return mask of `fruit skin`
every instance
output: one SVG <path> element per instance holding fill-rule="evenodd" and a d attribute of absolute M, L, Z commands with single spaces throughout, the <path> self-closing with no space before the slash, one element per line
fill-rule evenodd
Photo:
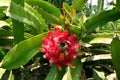
<path fill-rule="evenodd" d="M 64 65 L 69 66 L 73 65 L 72 64 L 72 59 L 79 55 L 79 52 L 77 52 L 77 48 L 78 49 L 80 45 L 78 41 L 75 40 L 76 36 L 74 35 L 69 36 L 68 32 L 67 31 L 61 32 L 59 28 L 55 28 L 55 31 L 54 32 L 50 31 L 48 32 L 48 36 L 47 38 L 43 38 L 43 44 L 41 49 L 40 49 L 43 53 L 44 51 L 44 58 L 48 59 L 50 62 L 56 64 L 59 69 Z"/>

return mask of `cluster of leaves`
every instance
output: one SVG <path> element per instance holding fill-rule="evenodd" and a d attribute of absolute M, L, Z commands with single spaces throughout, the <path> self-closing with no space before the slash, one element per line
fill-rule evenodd
<path fill-rule="evenodd" d="M 86 80 L 86 79 L 91 80 L 95 79 L 96 80 L 102 80 L 110 78 L 114 78 L 116 73 L 118 79 L 120 79 L 120 65 L 119 60 L 120 56 L 119 52 L 120 46 L 119 34 L 120 34 L 119 28 L 120 10 L 120 0 L 116 0 L 116 4 L 114 4 L 114 8 L 109 10 L 104 10 L 103 12 L 103 8 L 104 0 L 98 0 L 99 5 L 98 6 L 96 13 L 97 14 L 91 15 L 91 12 L 86 12 L 91 8 L 87 7 L 85 8 L 86 4 L 88 0 L 77 0 L 69 1 L 69 4 L 65 2 L 61 1 L 61 5 L 57 6 L 57 2 L 53 5 L 51 0 L 47 1 L 39 0 L 0 0 L 0 62 L 1 60 L 0 67 L 0 79 L 8 78 L 10 80 L 14 80 L 16 74 L 14 74 L 14 69 L 18 69 L 22 71 L 23 71 L 23 73 L 27 75 L 25 71 L 26 68 L 31 68 L 29 69 L 33 70 L 38 67 L 38 68 L 42 67 L 38 64 L 44 63 L 41 61 L 45 61 L 42 57 L 42 53 L 38 51 L 41 46 L 43 37 L 47 36 L 47 31 L 48 31 L 53 28 L 51 27 L 57 27 L 55 26 L 69 30 L 70 33 L 76 34 L 78 40 L 80 41 L 81 45 L 81 55 L 75 59 L 74 58 L 73 63 L 76 68 L 67 67 L 63 67 L 63 68 L 60 72 L 55 65 L 50 66 L 52 65 L 47 64 L 47 66 L 51 67 L 50 71 L 47 76 L 45 80 L 77 80 L 81 79 Z M 33 65 L 27 66 L 32 62 L 33 60 Z M 6 77 L 3 75 L 7 74 L 8 76 Z M 28 75 L 27 78 L 30 79 Z"/>

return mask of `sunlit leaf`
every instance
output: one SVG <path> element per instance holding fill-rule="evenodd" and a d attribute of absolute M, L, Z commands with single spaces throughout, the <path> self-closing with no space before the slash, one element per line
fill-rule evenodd
<path fill-rule="evenodd" d="M 46 24 L 38 12 L 33 9 L 32 7 L 27 4 L 25 4 L 25 7 L 23 7 L 12 2 L 10 8 L 9 10 L 8 8 L 7 14 L 6 12 L 7 16 L 9 16 L 14 19 L 27 24 L 28 25 L 32 26 L 33 28 L 34 29 L 35 29 L 37 33 L 41 33 L 44 28 L 47 28 L 47 25 Z"/>
<path fill-rule="evenodd" d="M 114 80 L 116 76 L 116 73 L 112 73 L 110 74 L 105 78 L 109 80 Z"/>
<path fill-rule="evenodd" d="M 7 69 L 0 68 L 0 79 L 1 79 L 6 70 Z"/>
<path fill-rule="evenodd" d="M 100 70 L 93 69 L 93 74 L 94 72 L 93 76 L 94 80 L 104 80 L 105 79 L 105 75 L 103 71 L 98 71 Z"/>
<path fill-rule="evenodd" d="M 0 6 L 9 6 L 10 2 L 12 1 L 10 0 L 0 0 Z"/>
<path fill-rule="evenodd" d="M 14 36 L 14 43 L 16 44 L 23 40 L 24 40 L 24 23 L 20 22 L 16 20 L 12 19 L 13 30 Z M 20 6 L 24 6 L 24 0 L 10 0 Z M 11 6 L 10 9 L 12 8 Z"/>
<path fill-rule="evenodd" d="M 74 18 L 72 14 L 71 16 L 72 10 L 72 9 L 67 3 L 63 3 L 62 7 L 63 13 L 64 14 L 68 17 L 67 18 L 71 19 L 71 21 L 73 17 Z"/>
<path fill-rule="evenodd" d="M 102 44 L 100 43 L 105 44 L 110 44 L 114 35 L 114 33 L 110 33 L 104 32 L 102 33 L 98 33 L 89 35 L 84 38 L 83 37 L 83 41 L 87 42 L 91 44 Z"/>
<path fill-rule="evenodd" d="M 45 35 L 46 37 L 46 33 L 44 33 L 39 35 L 38 35 L 23 41 L 13 47 L 7 54 L 4 58 L 2 62 L 2 67 L 8 69 L 14 69 L 18 68 L 23 65 L 24 65 L 35 55 L 39 52 L 39 49 L 42 43 L 42 39 Z"/>
<path fill-rule="evenodd" d="M 37 9 L 38 11 L 41 15 L 47 22 L 57 24 L 61 24 L 60 20 L 58 20 L 60 19 L 54 16 L 55 15 L 50 14 L 46 11 L 42 10 L 44 9 L 38 8 Z"/>
<path fill-rule="evenodd" d="M 68 3 L 63 3 L 63 5 L 68 12 L 71 12 L 72 8 L 70 7 Z"/>
<path fill-rule="evenodd" d="M 88 0 L 73 0 L 72 5 L 72 7 L 76 9 L 77 11 L 81 11 L 84 7 Z"/>
<path fill-rule="evenodd" d="M 38 0 L 25 0 L 25 2 L 27 2 L 29 4 L 34 6 L 38 6 L 38 7 L 43 9 L 43 10 L 48 12 L 48 13 L 52 14 L 57 17 L 61 14 L 60 10 L 58 8 L 46 1 Z"/>
<path fill-rule="evenodd" d="M 8 80 L 14 80 L 14 76 L 11 70 L 9 76 Z"/>
<path fill-rule="evenodd" d="M 10 26 L 7 22 L 3 21 L 0 21 L 0 27 L 6 26 Z"/>
<path fill-rule="evenodd" d="M 85 22 L 85 27 L 86 25 L 87 32 L 92 32 L 96 29 L 94 28 L 100 27 L 104 25 L 110 21 L 115 21 L 119 19 L 120 19 L 120 12 L 118 10 L 114 9 L 110 10 L 104 11 L 90 18 Z"/>

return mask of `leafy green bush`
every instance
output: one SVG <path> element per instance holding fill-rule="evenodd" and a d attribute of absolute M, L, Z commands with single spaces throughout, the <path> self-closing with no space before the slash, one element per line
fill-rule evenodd
<path fill-rule="evenodd" d="M 9 79 L 10 80 L 18 79 L 19 75 L 23 74 L 23 75 L 27 76 L 27 79 L 32 80 L 34 80 L 34 78 L 30 78 L 30 74 L 27 72 L 27 68 L 28 69 L 32 71 L 39 68 L 43 68 L 44 69 L 40 64 L 46 65 L 45 64 L 46 62 L 48 67 L 45 69 L 51 68 L 49 72 L 50 73 L 42 72 L 47 75 L 45 79 L 46 80 L 98 80 L 111 79 L 116 77 L 116 78 L 120 79 L 120 65 L 119 60 L 120 56 L 119 52 L 120 46 L 119 34 L 120 34 L 119 28 L 120 10 L 120 1 L 118 0 L 116 2 L 116 4 L 114 4 L 114 8 L 109 10 L 104 10 L 103 8 L 104 0 L 98 1 L 98 6 L 92 7 L 96 9 L 95 14 L 91 15 L 91 11 L 89 11 L 93 9 L 89 7 L 88 8 L 86 2 L 87 4 L 88 0 L 74 0 L 72 1 L 70 0 L 69 4 L 65 1 L 61 1 L 61 5 L 56 4 L 58 3 L 51 4 L 52 2 L 51 0 L 47 1 L 39 0 L 9 0 L 3 1 L 5 0 L 0 0 L 0 13 L 0 59 L 1 63 L 0 64 L 0 79 L 5 80 Z M 64 31 L 68 31 L 70 35 L 74 34 L 79 42 L 80 44 L 80 50 L 79 48 L 80 55 L 73 59 L 72 63 L 73 65 L 72 67 L 68 66 L 62 66 L 61 70 L 53 64 L 49 64 L 43 57 L 44 52 L 41 52 L 40 48 L 42 48 L 43 42 L 43 38 L 48 37 L 47 35 L 50 30 L 55 30 L 52 28 L 56 28 L 56 27 L 61 29 L 64 33 Z M 19 70 L 17 73 L 16 75 L 17 70 Z M 52 1 L 55 2 L 55 0 Z M 115 75 L 116 73 L 117 77 Z"/>

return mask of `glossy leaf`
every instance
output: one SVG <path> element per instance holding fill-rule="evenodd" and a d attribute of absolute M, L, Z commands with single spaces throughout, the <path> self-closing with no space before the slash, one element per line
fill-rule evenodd
<path fill-rule="evenodd" d="M 45 1 L 39 0 L 26 0 L 24 1 L 31 5 L 40 7 L 41 8 L 51 14 L 57 17 L 61 14 L 60 10 L 58 8 L 51 4 Z"/>
<path fill-rule="evenodd" d="M 24 24 L 23 23 L 16 20 L 12 19 L 13 28 L 14 38 L 14 43 L 16 44 L 23 40 L 24 40 Z"/>
<path fill-rule="evenodd" d="M 0 80 L 1 80 L 2 77 L 6 70 L 7 69 L 0 68 Z"/>
<path fill-rule="evenodd" d="M 52 67 L 45 80 L 62 80 L 63 76 L 65 73 L 65 67 L 62 68 L 62 70 L 59 70 L 56 65 L 52 65 Z"/>
<path fill-rule="evenodd" d="M 68 3 L 63 3 L 64 8 L 65 6 L 66 11 L 68 11 L 70 13 L 72 9 L 71 8 Z"/>
<path fill-rule="evenodd" d="M 114 35 L 114 33 L 110 33 L 105 32 L 101 33 L 98 33 L 89 35 L 84 38 L 83 37 L 83 41 L 84 41 L 91 44 L 110 44 Z"/>
<path fill-rule="evenodd" d="M 28 25 L 32 26 L 33 28 L 34 29 L 35 29 L 37 33 L 41 33 L 44 27 L 46 28 L 48 26 L 46 24 L 38 12 L 33 9 L 32 7 L 27 4 L 25 4 L 25 7 L 23 7 L 12 2 L 10 8 L 7 12 L 7 14 L 6 12 L 7 16 L 9 16 L 14 19 L 27 24 Z"/>
<path fill-rule="evenodd" d="M 4 26 L 10 26 L 7 22 L 3 21 L 0 21 L 0 28 Z"/>
<path fill-rule="evenodd" d="M 74 58 L 73 64 L 75 67 L 76 68 L 69 67 L 68 66 L 67 71 L 63 79 L 61 80 L 80 80 L 81 73 L 82 69 L 82 64 L 79 59 L 80 58 L 76 58 L 75 60 Z"/>
<path fill-rule="evenodd" d="M 46 37 L 46 33 L 45 33 L 38 35 L 23 41 L 13 47 L 7 54 L 4 58 L 2 62 L 2 67 L 11 70 L 9 69 L 14 69 L 18 68 L 23 65 L 24 65 L 35 55 L 39 52 L 39 49 L 42 43 L 42 39 L 45 35 Z"/>
<path fill-rule="evenodd" d="M 10 2 L 12 1 L 10 0 L 0 0 L 0 6 L 9 6 Z"/>
<path fill-rule="evenodd" d="M 14 76 L 11 70 L 9 76 L 8 80 L 14 80 Z"/>
<path fill-rule="evenodd" d="M 67 17 L 68 18 L 72 19 L 74 17 L 71 15 L 72 11 L 71 13 L 72 9 L 67 3 L 63 3 L 63 4 L 62 8 L 63 12 Z"/>
<path fill-rule="evenodd" d="M 114 21 L 120 19 L 120 11 L 116 10 L 117 9 L 114 9 L 110 10 L 104 11 L 90 18 L 85 22 L 85 27 L 86 25 L 87 32 L 91 32 L 95 30 L 95 28 L 99 27 L 104 25 L 110 21 Z"/>
<path fill-rule="evenodd" d="M 112 73 L 108 75 L 107 74 L 106 79 L 109 80 L 114 80 L 115 76 L 116 78 L 116 73 Z"/>
<path fill-rule="evenodd" d="M 9 70 L 5 70 L 4 74 L 2 75 L 1 80 L 8 80 L 10 73 L 10 71 Z"/>
<path fill-rule="evenodd" d="M 74 22 L 78 25 L 74 25 L 71 27 L 71 31 L 75 34 L 76 34 L 77 38 L 79 38 L 79 39 L 83 37 L 84 36 L 85 28 L 85 27 L 82 20 L 81 21 L 77 22 L 79 21 Z M 77 24 L 78 23 L 80 24 Z"/>
<path fill-rule="evenodd" d="M 36 10 L 27 4 L 25 6 L 31 13 L 32 11 L 31 15 L 35 15 L 36 19 L 37 17 L 40 25 L 41 26 L 36 26 L 40 29 L 41 33 L 43 31 L 41 30 L 46 31 L 48 30 L 48 27 L 41 15 L 36 11 L 38 10 Z M 35 24 L 35 23 L 34 22 L 34 24 Z"/>
<path fill-rule="evenodd" d="M 78 36 L 80 36 L 82 31 L 81 30 L 81 26 L 74 26 L 72 27 L 71 28 L 72 32 L 76 34 Z"/>
<path fill-rule="evenodd" d="M 55 15 L 50 14 L 46 11 L 42 10 L 44 9 L 38 8 L 37 9 L 38 11 L 41 15 L 47 22 L 57 24 L 61 24 L 60 20 L 58 20 L 60 19 L 54 16 Z"/>
<path fill-rule="evenodd" d="M 10 3 L 11 0 L 0 0 L 0 2 L 9 3 Z"/>
<path fill-rule="evenodd" d="M 72 5 L 72 7 L 78 11 L 81 11 L 84 7 L 88 0 L 73 0 Z"/>
<path fill-rule="evenodd" d="M 0 80 L 14 80 L 14 75 L 11 73 L 13 72 L 5 69 L 0 68 L 0 72 L 4 74 L 0 74 Z M 1 77 L 1 75 L 2 75 L 2 76 Z"/>
<path fill-rule="evenodd" d="M 93 69 L 93 76 L 94 80 L 105 80 L 105 75 L 103 71 L 98 71 L 100 70 Z"/>
<path fill-rule="evenodd" d="M 118 79 L 119 80 L 120 78 L 120 64 L 119 66 L 120 62 L 120 40 L 118 36 L 117 36 L 112 40 L 111 45 L 111 51 L 112 61 L 117 75 Z"/>
<path fill-rule="evenodd" d="M 12 19 L 13 30 L 14 36 L 14 43 L 16 44 L 23 40 L 24 40 L 24 23 L 20 22 L 16 20 Z M 11 1 L 16 3 L 17 4 L 21 6 L 24 6 L 24 0 L 11 0 Z M 11 10 L 11 7 L 10 8 Z"/>

